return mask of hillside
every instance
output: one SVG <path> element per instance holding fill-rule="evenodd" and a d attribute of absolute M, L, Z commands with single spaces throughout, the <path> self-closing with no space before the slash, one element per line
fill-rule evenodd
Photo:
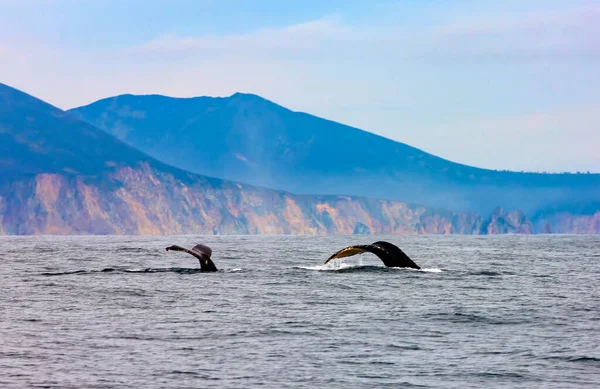
<path fill-rule="evenodd" d="M 539 174 L 486 170 L 450 162 L 407 145 L 354 128 L 303 113 L 291 111 L 258 96 L 238 93 L 226 98 L 174 98 L 156 95 L 141 96 L 125 95 L 105 99 L 70 111 L 74 115 L 104 130 L 131 145 L 166 163 L 197 173 L 303 194 L 324 194 L 362 196 L 412 202 L 450 209 L 488 213 L 498 206 L 508 209 L 520 209 L 531 217 L 552 214 L 558 210 L 580 214 L 592 214 L 600 209 L 600 174 Z M 510 150 L 506 150 L 506 157 L 510 159 Z"/>
<path fill-rule="evenodd" d="M 33 176 L 39 173 L 55 173 L 92 178 L 124 166 L 130 166 L 140 162 L 154 160 L 147 155 L 93 126 L 79 120 L 59 109 L 29 95 L 0 83 L 0 177 L 4 180 L 26 176 Z M 154 164 L 168 170 L 175 170 L 157 161 L 153 161 Z"/>
<path fill-rule="evenodd" d="M 564 212 L 549 214 L 545 218 L 530 220 L 521 211 L 497 209 L 488 217 L 472 212 L 457 212 L 401 202 L 358 197 L 298 195 L 190 173 L 163 163 L 129 146 L 101 130 L 31 96 L 0 83 L 0 132 L 1 142 L 0 201 L 0 234 L 299 234 L 458 233 L 467 234 L 557 232 L 600 233 L 600 214 L 585 216 Z"/>
<path fill-rule="evenodd" d="M 454 228 L 452 220 L 442 217 L 422 207 L 376 200 L 329 197 L 298 196 L 193 174 L 168 166 L 127 145 L 104 132 L 44 102 L 0 83 L 0 164 L 0 234 L 75 233 L 119 234 L 216 233 L 284 233 L 311 234 L 369 232 L 448 232 Z M 454 221 L 457 228 L 465 228 L 468 233 L 479 224 L 463 226 Z"/>

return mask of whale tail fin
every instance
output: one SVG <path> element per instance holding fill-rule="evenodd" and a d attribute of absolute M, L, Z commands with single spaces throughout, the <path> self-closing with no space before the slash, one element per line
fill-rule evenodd
<path fill-rule="evenodd" d="M 356 245 L 352 246 L 349 246 L 340 250 L 331 256 L 326 260 L 324 264 L 326 264 L 335 259 L 347 257 L 368 252 L 373 252 L 369 245 Z"/>
<path fill-rule="evenodd" d="M 420 267 L 406 254 L 398 247 L 391 243 L 383 241 L 379 241 L 372 244 L 374 246 L 380 247 L 389 253 L 393 259 L 393 265 L 390 267 L 405 267 L 409 268 L 420 269 Z"/>
<path fill-rule="evenodd" d="M 209 258 L 211 257 L 212 253 L 212 249 L 209 247 L 205 245 L 201 244 L 196 244 L 192 249 L 192 251 L 194 251 Z"/>
<path fill-rule="evenodd" d="M 212 251 L 209 247 L 201 244 L 195 246 L 190 250 L 176 245 L 168 246 L 165 251 L 178 251 L 185 252 L 192 255 L 198 259 L 201 267 L 201 271 L 212 272 L 217 271 L 217 268 L 211 259 Z"/>
<path fill-rule="evenodd" d="M 359 245 L 349 246 L 337 252 L 325 261 L 326 264 L 334 259 L 347 257 L 367 252 L 373 253 L 380 258 L 386 267 L 398 267 L 420 269 L 420 267 L 414 262 L 398 247 L 388 242 L 381 241 L 368 245 Z"/>

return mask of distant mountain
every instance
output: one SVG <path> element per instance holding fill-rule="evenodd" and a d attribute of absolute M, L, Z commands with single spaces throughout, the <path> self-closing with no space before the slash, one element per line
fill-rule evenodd
<path fill-rule="evenodd" d="M 371 234 L 456 233 L 469 234 L 555 232 L 600 233 L 600 211 L 594 215 L 580 215 L 562 211 L 551 213 L 540 219 L 530 219 L 518 210 L 504 211 L 498 208 L 488 217 L 472 212 L 457 212 L 401 202 L 371 199 L 362 197 L 297 195 L 191 173 L 165 164 L 128 145 L 99 129 L 31 96 L 0 83 L 0 234 L 325 234 Z"/>
<path fill-rule="evenodd" d="M 329 196 L 299 196 L 189 173 L 166 165 L 127 145 L 108 134 L 44 102 L 0 83 L 0 234 L 136 234 L 217 233 L 323 234 L 332 233 L 480 233 L 482 217 L 474 214 L 456 214 L 446 211 L 441 214 L 425 207 L 403 203 L 360 198 Z"/>
<path fill-rule="evenodd" d="M 90 180 L 102 180 L 106 174 L 124 167 L 134 166 L 144 163 L 148 163 L 155 168 L 182 177 L 190 175 L 180 169 L 169 166 L 155 159 L 99 129 L 76 118 L 64 111 L 16 89 L 0 83 L 0 180 L 4 181 L 44 173 L 54 173 L 80 177 Z M 204 177 L 212 182 L 220 182 L 221 180 Z"/>
<path fill-rule="evenodd" d="M 238 93 L 226 98 L 174 98 L 156 95 L 141 96 L 125 95 L 105 99 L 70 111 L 74 115 L 104 130 L 131 145 L 166 163 L 197 173 L 303 194 L 328 194 L 362 196 L 412 202 L 450 209 L 487 213 L 498 207 L 521 210 L 530 217 L 539 217 L 560 211 L 591 215 L 600 209 L 600 174 L 541 174 L 486 170 L 450 162 L 402 143 L 304 113 L 294 112 L 255 95 Z M 506 159 L 511 158 L 510 150 L 506 150 Z"/>

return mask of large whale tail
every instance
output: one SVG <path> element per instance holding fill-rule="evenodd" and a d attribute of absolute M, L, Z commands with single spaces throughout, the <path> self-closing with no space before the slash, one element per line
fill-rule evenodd
<path fill-rule="evenodd" d="M 218 270 L 215 265 L 210 258 L 212 254 L 212 250 L 210 247 L 200 244 L 198 244 L 190 250 L 184 248 L 176 245 L 173 245 L 166 248 L 167 251 L 180 251 L 185 252 L 192 255 L 198 259 L 200 264 L 201 271 L 206 272 L 214 272 Z"/>
<path fill-rule="evenodd" d="M 359 245 L 349 246 L 335 253 L 325 261 L 325 265 L 333 259 L 347 257 L 367 252 L 373 253 L 380 258 L 386 267 L 395 267 L 421 269 L 415 262 L 414 262 L 398 247 L 388 242 L 383 241 L 379 241 L 369 245 Z"/>

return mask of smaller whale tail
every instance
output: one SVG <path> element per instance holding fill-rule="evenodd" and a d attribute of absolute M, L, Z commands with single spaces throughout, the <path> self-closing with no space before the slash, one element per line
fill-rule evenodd
<path fill-rule="evenodd" d="M 184 248 L 176 245 L 173 245 L 166 248 L 166 251 L 180 251 L 185 252 L 192 255 L 198 259 L 201 267 L 201 271 L 205 272 L 214 272 L 218 269 L 210 258 L 212 254 L 212 250 L 210 247 L 200 244 L 198 244 L 190 250 Z"/>

